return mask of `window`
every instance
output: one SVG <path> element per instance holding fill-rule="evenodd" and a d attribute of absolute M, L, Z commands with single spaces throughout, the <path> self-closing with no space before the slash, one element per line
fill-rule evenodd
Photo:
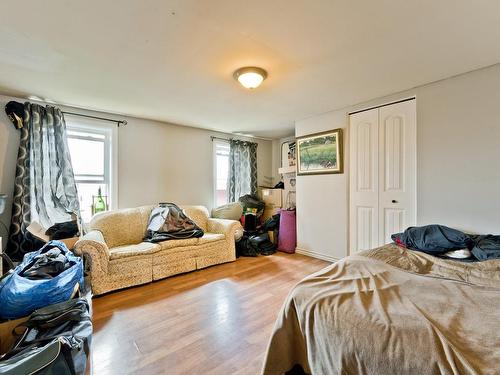
<path fill-rule="evenodd" d="M 228 203 L 228 193 L 227 189 L 228 187 L 229 165 L 229 155 L 230 147 L 228 142 L 214 139 L 213 143 L 214 151 L 214 201 L 215 207 L 217 207 Z"/>
<path fill-rule="evenodd" d="M 115 185 L 116 178 L 112 178 L 116 171 L 113 164 L 114 159 L 112 154 L 116 151 L 112 141 L 116 139 L 115 135 L 116 129 L 112 128 L 108 125 L 99 126 L 99 124 L 94 123 L 90 125 L 80 120 L 70 120 L 66 119 L 68 144 L 79 197 L 82 220 L 86 222 L 90 221 L 92 214 L 93 197 L 98 195 L 99 188 L 109 210 L 115 206 L 116 192 L 113 192 Z"/>

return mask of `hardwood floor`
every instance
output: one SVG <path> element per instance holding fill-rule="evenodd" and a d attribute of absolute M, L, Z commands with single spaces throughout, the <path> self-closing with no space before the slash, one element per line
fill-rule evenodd
<path fill-rule="evenodd" d="M 151 374 L 256 375 L 260 373 L 264 354 L 273 325 L 283 301 L 293 285 L 305 276 L 326 266 L 327 262 L 297 254 L 278 253 L 273 256 L 253 258 L 240 258 L 234 262 L 169 278 L 164 280 L 98 297 L 93 300 L 94 332 L 92 349 L 93 375 Z"/>

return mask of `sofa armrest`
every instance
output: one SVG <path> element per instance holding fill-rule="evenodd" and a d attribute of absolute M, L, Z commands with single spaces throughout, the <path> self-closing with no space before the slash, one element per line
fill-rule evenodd
<path fill-rule="evenodd" d="M 82 236 L 80 240 L 76 242 L 74 249 L 75 254 L 82 256 L 86 254 L 90 256 L 91 264 L 91 272 L 98 272 L 107 273 L 110 253 L 107 245 L 101 232 L 97 230 L 93 230 Z"/>
<path fill-rule="evenodd" d="M 224 219 L 209 218 L 208 221 L 208 229 L 207 227 L 209 233 L 217 233 L 224 234 L 227 239 L 234 242 L 235 231 L 242 228 L 240 221 Z"/>

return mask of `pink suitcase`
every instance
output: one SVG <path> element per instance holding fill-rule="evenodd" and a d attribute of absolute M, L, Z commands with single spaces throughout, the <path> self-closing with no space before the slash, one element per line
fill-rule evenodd
<path fill-rule="evenodd" d="M 280 223 L 278 241 L 278 250 L 289 253 L 295 253 L 296 243 L 296 210 L 280 210 Z"/>

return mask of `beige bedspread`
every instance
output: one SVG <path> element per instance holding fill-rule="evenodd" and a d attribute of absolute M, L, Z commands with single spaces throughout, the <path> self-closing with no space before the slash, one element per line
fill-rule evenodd
<path fill-rule="evenodd" d="M 443 260 L 424 254 L 402 249 L 394 245 L 386 246 L 343 259 L 301 281 L 288 296 L 275 324 L 264 365 L 263 374 L 268 375 L 282 374 L 299 363 L 306 372 L 314 375 L 357 374 L 418 374 L 500 374 L 500 260 L 472 263 Z"/>

